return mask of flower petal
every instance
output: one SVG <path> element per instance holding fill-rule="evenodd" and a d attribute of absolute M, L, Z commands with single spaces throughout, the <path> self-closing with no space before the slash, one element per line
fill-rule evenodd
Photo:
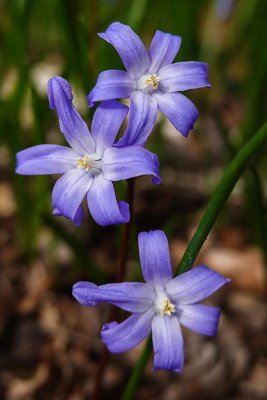
<path fill-rule="evenodd" d="M 122 104 L 115 100 L 108 100 L 102 102 L 96 110 L 93 117 L 92 124 L 91 128 L 92 136 L 96 144 L 96 153 L 102 155 L 105 150 L 113 145 L 116 136 L 128 111 L 128 107 Z"/>
<path fill-rule="evenodd" d="M 166 290 L 170 297 L 175 301 L 180 303 L 189 304 L 195 303 L 201 301 L 209 296 L 224 285 L 230 281 L 230 280 L 224 277 L 218 273 L 214 271 L 203 265 L 200 265 L 174 278 L 168 282 L 166 286 Z"/>
<path fill-rule="evenodd" d="M 48 145 L 44 144 L 28 148 L 17 153 L 16 158 L 17 162 L 16 173 L 24 175 L 36 175 L 51 174 L 64 173 L 76 167 L 76 162 L 78 157 L 77 153 L 70 148 L 64 146 L 56 145 Z"/>
<path fill-rule="evenodd" d="M 217 331 L 220 314 L 220 309 L 216 307 L 213 307 L 201 304 L 183 305 L 180 308 L 178 303 L 176 307 L 177 316 L 181 324 L 195 332 L 205 335 L 212 336 L 216 335 Z"/>
<path fill-rule="evenodd" d="M 115 47 L 121 58 L 123 63 L 129 74 L 130 79 L 137 78 L 148 70 L 150 63 L 150 58 L 148 52 L 140 39 L 136 34 L 129 26 L 122 24 L 118 22 L 113 22 L 104 33 L 100 33 L 99 36 Z"/>
<path fill-rule="evenodd" d="M 73 105 L 72 102 L 73 97 L 70 85 L 66 80 L 61 77 L 57 76 L 48 81 L 47 93 L 49 101 L 49 105 L 51 109 L 56 109 L 59 119 L 60 130 L 64 135 L 67 141 L 74 150 L 81 154 L 94 152 L 95 145 L 87 126 Z"/>
<path fill-rule="evenodd" d="M 99 174 L 100 175 L 95 176 L 93 184 L 87 196 L 88 206 L 92 216 L 97 223 L 102 226 L 105 226 L 115 224 L 126 223 L 130 220 L 129 210 L 129 206 L 127 202 L 121 201 L 117 202 L 117 201 L 113 185 L 109 180 L 105 179 L 103 175 Z"/>
<path fill-rule="evenodd" d="M 75 299 L 81 304 L 85 306 L 95 306 L 100 303 L 98 302 L 100 301 L 96 300 L 94 295 L 92 295 L 98 288 L 99 287 L 95 284 L 90 282 L 83 281 L 82 281 L 75 283 L 72 288 L 72 294 Z"/>
<path fill-rule="evenodd" d="M 52 202 L 53 206 L 56 210 L 67 218 L 71 219 L 73 222 L 77 221 L 77 217 L 76 213 L 78 212 L 83 199 L 90 188 L 93 182 L 93 178 L 87 171 L 75 169 L 76 170 L 71 170 L 62 176 L 56 183 L 53 190 L 52 195 Z"/>
<path fill-rule="evenodd" d="M 137 146 L 129 146 L 127 147 L 117 148 L 115 147 L 107 149 L 104 153 L 103 160 L 102 158 L 103 166 L 103 172 L 106 179 L 113 181 L 123 180 L 138 176 L 147 175 L 151 175 L 153 176 L 152 180 L 154 184 L 160 184 L 159 168 L 159 164 L 158 157 L 153 153 L 141 147 Z"/>
<path fill-rule="evenodd" d="M 167 65 L 171 64 L 179 50 L 181 43 L 181 37 L 176 35 L 169 34 L 158 30 L 154 36 L 149 51 L 151 58 L 151 64 L 149 68 L 150 73 L 158 73 L 159 69 Z"/>
<path fill-rule="evenodd" d="M 126 71 L 114 70 L 108 70 L 100 73 L 95 86 L 89 94 L 88 97 L 89 107 L 93 107 L 95 102 L 105 100 L 125 98 L 130 98 L 131 94 L 135 87 L 135 85 L 133 81 L 129 79 L 128 73 Z"/>
<path fill-rule="evenodd" d="M 154 354 L 154 369 L 163 369 L 172 370 L 176 372 L 181 372 L 184 363 L 184 359 L 183 338 L 180 326 L 176 316 L 156 315 L 152 321 L 152 335 Z"/>
<path fill-rule="evenodd" d="M 101 336 L 103 341 L 106 345 L 109 350 L 114 353 L 120 353 L 125 352 L 131 349 L 137 345 L 141 342 L 150 334 L 151 330 L 151 325 L 152 319 L 155 313 L 152 307 L 145 312 L 140 314 L 133 313 L 128 319 L 119 324 L 116 322 L 112 322 L 104 325 L 101 332 Z"/>
<path fill-rule="evenodd" d="M 131 101 L 129 113 L 129 119 L 128 126 L 122 138 L 118 141 L 117 146 L 121 147 L 124 146 L 136 145 L 143 146 L 146 142 L 150 133 L 154 127 L 156 120 L 158 108 L 158 104 L 156 98 L 152 95 L 144 93 L 140 91 L 134 91 L 131 97 Z"/>
<path fill-rule="evenodd" d="M 105 302 L 113 304 L 126 311 L 138 313 L 141 313 L 147 310 L 151 305 L 154 298 L 154 292 L 150 285 L 136 282 L 132 283 L 125 282 L 121 283 L 108 284 L 100 286 L 97 286 L 89 282 L 78 282 L 73 287 L 73 296 L 82 304 L 86 306 L 90 306 Z"/>
<path fill-rule="evenodd" d="M 195 62 L 191 61 L 189 62 L 180 62 L 166 66 L 160 69 L 158 73 L 160 77 L 159 88 L 161 90 L 164 92 L 173 92 L 199 88 L 204 87 L 212 87 L 208 82 L 208 64 L 200 62 Z"/>
<path fill-rule="evenodd" d="M 155 231 L 143 232 L 139 233 L 138 238 L 139 249 L 142 271 L 144 278 L 146 282 L 156 286 L 165 286 L 168 281 L 172 278 L 172 271 L 171 264 L 169 247 L 167 238 L 164 232 L 160 230 L 153 230 Z"/>
<path fill-rule="evenodd" d="M 180 93 L 163 93 L 159 91 L 153 95 L 157 98 L 160 111 L 167 117 L 174 126 L 182 135 L 187 136 L 190 130 L 192 129 L 195 122 L 198 117 L 198 112 L 196 108 L 192 102 Z"/>
<path fill-rule="evenodd" d="M 82 205 L 80 205 L 77 210 L 74 217 L 73 217 L 72 221 L 74 224 L 74 225 L 78 226 L 82 223 L 83 219 L 83 214 L 84 214 Z M 56 208 L 54 208 L 52 214 L 55 216 L 63 216 L 63 214 Z"/>

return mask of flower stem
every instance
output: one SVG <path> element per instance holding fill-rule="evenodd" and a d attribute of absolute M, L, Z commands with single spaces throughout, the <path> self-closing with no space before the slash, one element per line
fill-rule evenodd
<path fill-rule="evenodd" d="M 226 169 L 215 190 L 214 193 L 209 202 L 202 218 L 189 244 L 186 249 L 178 267 L 176 274 L 185 272 L 191 268 L 199 252 L 209 233 L 219 214 L 226 202 L 233 189 L 248 163 L 252 157 L 261 147 L 267 136 L 267 124 L 265 124 L 240 150 Z"/>
<path fill-rule="evenodd" d="M 117 273 L 116 278 L 116 282 L 119 283 L 123 281 L 125 273 L 125 269 L 128 255 L 130 236 L 131 236 L 132 222 L 133 209 L 134 191 L 134 182 L 135 182 L 134 178 L 127 180 L 128 186 L 128 190 L 127 197 L 129 206 L 129 210 L 130 214 L 131 217 L 129 222 L 123 226 L 122 243 L 119 258 Z"/>
<path fill-rule="evenodd" d="M 191 268 L 200 250 L 219 214 L 226 202 L 234 187 L 253 155 L 260 149 L 267 137 L 267 124 L 265 124 L 247 143 L 235 156 L 220 180 L 210 200 L 202 218 L 189 244 L 186 249 L 181 261 L 175 275 L 179 275 Z M 140 358 L 132 372 L 121 400 L 132 400 L 140 379 L 150 355 L 152 348 L 151 340 L 149 341 L 140 357 Z"/>
<path fill-rule="evenodd" d="M 132 224 L 133 205 L 134 197 L 134 178 L 127 180 L 127 200 L 129 205 L 130 219 L 128 223 L 123 225 L 122 240 L 122 244 L 120 248 L 118 263 L 118 267 L 116 271 L 116 282 L 118 283 L 122 282 L 124 278 L 129 248 Z M 103 345 L 97 370 L 94 389 L 93 388 L 92 400 L 96 400 L 100 399 L 101 388 L 104 375 L 107 365 L 109 357 L 108 351 L 105 345 Z M 118 309 L 114 306 L 112 306 L 110 312 L 108 320 L 111 321 L 116 320 L 118 316 Z"/>
<path fill-rule="evenodd" d="M 125 390 L 122 395 L 121 400 L 130 400 L 132 399 L 141 376 L 145 368 L 150 356 L 152 348 L 152 343 L 151 336 L 150 336 L 146 343 L 145 347 L 132 373 L 125 389 Z"/>

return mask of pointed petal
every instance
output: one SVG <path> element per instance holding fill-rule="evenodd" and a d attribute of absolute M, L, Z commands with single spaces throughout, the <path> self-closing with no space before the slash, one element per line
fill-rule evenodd
<path fill-rule="evenodd" d="M 167 238 L 163 231 L 159 230 L 144 232 L 139 233 L 138 239 L 140 258 L 143 276 L 146 282 L 150 283 L 154 286 L 165 286 L 168 281 L 172 279 L 172 271 L 171 264 L 169 247 Z"/>
<path fill-rule="evenodd" d="M 120 353 L 125 352 L 131 349 L 137 345 L 141 342 L 150 334 L 151 330 L 151 322 L 155 312 L 152 307 L 145 312 L 141 314 L 133 314 L 127 319 L 123 322 L 119 324 L 116 322 L 112 322 L 107 324 L 103 326 L 101 333 L 102 340 L 106 345 L 109 350 L 114 353 Z"/>
<path fill-rule="evenodd" d="M 129 206 L 127 202 L 121 201 L 117 202 L 117 201 L 113 185 L 109 180 L 106 180 L 102 174 L 98 174 L 100 175 L 95 176 L 93 184 L 87 196 L 88 206 L 91 214 L 94 219 L 99 225 L 104 226 L 115 224 L 126 223 L 130 220 L 129 210 Z"/>
<path fill-rule="evenodd" d="M 75 169 L 76 170 L 71 170 L 62 176 L 56 183 L 53 190 L 52 195 L 52 200 L 53 208 L 57 209 L 57 211 L 74 222 L 77 221 L 77 217 L 76 213 L 78 212 L 83 199 L 90 188 L 91 184 L 92 186 L 93 179 L 87 171 Z"/>
<path fill-rule="evenodd" d="M 152 325 L 152 335 L 154 354 L 154 369 L 161 369 L 172 370 L 176 372 L 181 372 L 184 363 L 184 359 L 183 338 L 180 326 L 176 316 L 171 317 L 164 315 L 157 315 L 153 318 Z"/>
<path fill-rule="evenodd" d="M 152 304 L 154 297 L 154 292 L 150 285 L 136 282 L 132 283 L 125 282 L 121 283 L 108 284 L 100 286 L 97 286 L 89 282 L 78 282 L 73 287 L 73 296 L 82 304 L 86 306 L 90 306 L 105 302 L 113 304 L 126 311 L 138 313 L 141 313 L 147 310 Z"/>
<path fill-rule="evenodd" d="M 48 145 L 44 144 L 28 148 L 17 153 L 16 158 L 17 162 L 16 173 L 24 175 L 40 175 L 51 174 L 64 173 L 72 169 L 76 168 L 76 162 L 78 158 L 78 154 L 70 148 L 64 146 L 56 145 Z"/>
<path fill-rule="evenodd" d="M 218 273 L 214 271 L 203 265 L 200 265 L 174 278 L 168 282 L 166 286 L 166 290 L 169 296 L 175 301 L 180 303 L 189 304 L 195 303 L 201 301 L 205 299 L 224 285 L 230 281 L 230 280 L 224 277 Z"/>
<path fill-rule="evenodd" d="M 116 22 L 114 23 L 112 23 L 104 33 L 100 33 L 99 36 L 114 46 L 121 58 L 123 63 L 129 74 L 130 79 L 136 78 L 143 74 L 148 70 L 150 63 L 150 58 L 148 52 L 140 39 L 136 34 L 129 26 Z"/>
<path fill-rule="evenodd" d="M 113 70 L 108 70 L 100 73 L 95 86 L 89 94 L 88 97 L 89 107 L 94 106 L 94 103 L 98 101 L 108 100 L 112 99 L 129 98 L 132 92 L 135 88 L 135 84 L 129 77 L 127 71 Z"/>
<path fill-rule="evenodd" d="M 220 314 L 220 309 L 216 307 L 213 307 L 201 304 L 183 305 L 179 307 L 179 303 L 175 306 L 177 307 L 176 311 L 178 319 L 181 324 L 195 332 L 205 335 L 212 336 L 216 335 L 217 331 Z"/>
<path fill-rule="evenodd" d="M 169 34 L 158 30 L 155 35 L 151 43 L 149 52 L 151 57 L 151 64 L 148 72 L 154 73 L 158 73 L 159 69 L 167 65 L 171 64 L 179 50 L 181 43 L 181 37 L 176 35 Z"/>
<path fill-rule="evenodd" d="M 117 146 L 121 147 L 124 146 L 136 145 L 143 146 L 146 142 L 156 122 L 157 113 L 158 109 L 158 104 L 156 98 L 152 95 L 143 93 L 140 91 L 134 91 L 131 97 L 131 101 L 130 105 L 128 126 L 122 138 L 118 141 Z"/>
<path fill-rule="evenodd" d="M 198 112 L 196 108 L 192 102 L 180 93 L 163 93 L 158 91 L 155 95 L 157 99 L 160 111 L 167 117 L 174 126 L 182 135 L 187 136 L 190 130 L 192 129 L 195 122 L 198 117 Z"/>
<path fill-rule="evenodd" d="M 91 128 L 92 136 L 96 144 L 96 153 L 102 155 L 105 150 L 113 145 L 116 136 L 128 111 L 128 107 L 122 104 L 115 100 L 108 100 L 102 102 L 96 110 L 93 117 L 92 124 Z"/>
<path fill-rule="evenodd" d="M 58 76 L 56 76 L 48 81 L 47 93 L 49 101 L 49 105 L 51 109 L 55 109 L 58 113 L 60 129 L 67 141 L 74 150 L 81 154 L 93 153 L 95 146 L 87 126 L 73 105 L 72 102 L 73 97 L 70 85 L 66 80 Z"/>
<path fill-rule="evenodd" d="M 152 180 L 154 184 L 160 184 L 159 168 L 159 164 L 158 157 L 153 153 L 141 147 L 137 146 L 129 146 L 127 147 L 117 148 L 115 147 L 107 149 L 105 152 L 102 160 L 103 164 L 103 172 L 106 179 L 113 181 L 128 179 L 134 177 L 145 175 L 151 175 L 153 176 Z"/>
<path fill-rule="evenodd" d="M 180 62 L 163 67 L 158 73 L 160 80 L 159 85 L 159 89 L 165 92 L 174 92 L 205 87 L 212 87 L 208 82 L 208 64 L 200 62 L 195 62 L 191 61 L 189 62 Z"/>

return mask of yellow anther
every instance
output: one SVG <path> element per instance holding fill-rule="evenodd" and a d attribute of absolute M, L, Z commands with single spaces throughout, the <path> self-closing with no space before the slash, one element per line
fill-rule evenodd
<path fill-rule="evenodd" d="M 145 82 L 147 85 L 148 86 L 152 89 L 158 89 L 158 84 L 160 80 L 159 76 L 157 74 L 153 74 L 149 77 L 151 78 L 146 79 Z"/>
<path fill-rule="evenodd" d="M 83 170 L 88 171 L 92 168 L 92 164 L 90 159 L 88 155 L 85 155 L 85 156 L 81 158 L 76 161 L 76 168 L 79 169 L 85 169 Z"/>
<path fill-rule="evenodd" d="M 175 312 L 175 305 L 170 302 L 168 298 L 167 297 L 164 301 L 164 305 L 162 309 L 160 310 L 160 314 L 162 315 L 166 315 L 171 316 L 171 314 Z"/>

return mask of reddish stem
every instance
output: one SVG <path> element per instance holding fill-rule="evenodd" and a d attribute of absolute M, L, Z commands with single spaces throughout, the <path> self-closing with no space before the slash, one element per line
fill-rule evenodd
<path fill-rule="evenodd" d="M 122 240 L 122 244 L 120 250 L 118 261 L 118 266 L 116 272 L 116 282 L 118 283 L 122 282 L 124 278 L 129 248 L 129 244 L 130 240 L 132 224 L 133 207 L 134 193 L 134 178 L 127 181 L 128 186 L 127 189 L 127 199 L 129 206 L 129 210 L 131 218 L 128 223 L 123 225 Z M 105 345 L 103 345 L 100 357 L 97 371 L 95 380 L 95 384 L 92 396 L 92 400 L 96 400 L 100 399 L 100 395 L 102 383 L 104 375 L 107 365 L 109 357 L 109 353 Z M 118 309 L 112 306 L 109 315 L 108 320 L 111 321 L 118 319 Z"/>

